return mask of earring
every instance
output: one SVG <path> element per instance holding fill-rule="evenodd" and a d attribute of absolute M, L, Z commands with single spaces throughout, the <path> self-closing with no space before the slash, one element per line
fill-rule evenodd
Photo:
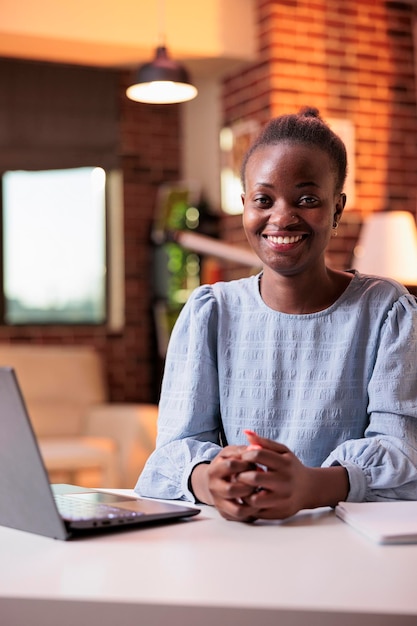
<path fill-rule="evenodd" d="M 335 220 L 333 223 L 333 230 L 332 235 L 333 237 L 337 237 L 337 231 L 338 225 L 339 225 L 337 221 Z"/>

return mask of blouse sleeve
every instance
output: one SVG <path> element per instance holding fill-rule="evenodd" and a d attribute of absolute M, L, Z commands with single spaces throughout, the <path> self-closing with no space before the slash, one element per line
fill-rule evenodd
<path fill-rule="evenodd" d="M 410 500 L 417 500 L 417 300 L 408 294 L 400 297 L 389 312 L 382 329 L 375 362 L 368 387 L 369 401 L 368 405 L 369 423 L 362 439 L 348 441 L 338 446 L 324 462 L 324 466 L 339 464 L 345 466 L 349 475 L 350 484 L 349 501 L 372 501 L 397 499 Z"/>
<path fill-rule="evenodd" d="M 143 496 L 167 499 L 184 499 L 194 501 L 194 496 L 189 487 L 188 482 L 192 469 L 199 463 L 211 461 L 218 453 L 220 449 L 219 439 L 220 427 L 219 393 L 217 363 L 217 305 L 210 286 L 202 286 L 192 294 L 183 308 L 172 332 L 167 353 L 159 406 L 157 445 L 155 450 L 148 460 L 135 488 L 136 492 Z"/>

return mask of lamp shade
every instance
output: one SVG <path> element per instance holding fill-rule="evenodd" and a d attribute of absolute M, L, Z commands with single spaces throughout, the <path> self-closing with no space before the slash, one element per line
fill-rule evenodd
<path fill-rule="evenodd" d="M 151 104 L 168 104 L 184 102 L 195 98 L 198 93 L 196 87 L 192 84 L 187 70 L 181 65 L 170 58 L 169 57 L 165 46 L 159 46 L 156 51 L 156 56 L 153 61 L 140 67 L 136 74 L 132 85 L 128 87 L 126 93 L 129 99 L 139 102 Z"/>
<path fill-rule="evenodd" d="M 360 272 L 392 278 L 406 285 L 417 285 L 417 232 L 415 220 L 409 211 L 383 211 L 374 214 L 366 220 L 362 227 L 359 241 L 354 253 L 354 267 Z"/>

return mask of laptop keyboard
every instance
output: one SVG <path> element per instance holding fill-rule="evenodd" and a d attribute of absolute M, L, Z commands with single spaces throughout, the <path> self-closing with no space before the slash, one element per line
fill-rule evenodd
<path fill-rule="evenodd" d="M 132 511 L 127 511 L 123 509 L 106 504 L 87 502 L 63 495 L 55 495 L 55 500 L 59 511 L 63 518 L 72 521 L 86 520 L 121 519 L 135 519 L 141 516 L 143 513 Z"/>

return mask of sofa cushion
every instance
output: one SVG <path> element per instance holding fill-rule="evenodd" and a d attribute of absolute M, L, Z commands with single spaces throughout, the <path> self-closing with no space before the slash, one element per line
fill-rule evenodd
<path fill-rule="evenodd" d="M 106 402 L 107 397 L 102 364 L 98 354 L 90 346 L 61 346 L 0 344 L 0 365 L 14 367 L 37 436 L 80 435 L 83 429 L 83 418 L 89 406 Z"/>

